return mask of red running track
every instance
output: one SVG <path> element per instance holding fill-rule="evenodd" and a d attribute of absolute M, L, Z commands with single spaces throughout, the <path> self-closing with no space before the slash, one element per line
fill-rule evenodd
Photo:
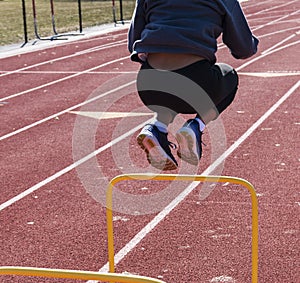
<path fill-rule="evenodd" d="M 1 192 L 0 196 L 1 250 L 0 258 L 1 266 L 14 265 L 83 270 L 107 271 L 107 244 L 105 216 L 105 191 L 109 180 L 118 174 L 138 172 L 159 172 L 150 167 L 135 141 L 136 134 L 152 115 L 142 104 L 136 95 L 134 81 L 139 65 L 129 61 L 126 45 L 127 27 L 100 33 L 93 37 L 84 36 L 79 40 L 38 47 L 26 46 L 26 52 L 18 52 L 14 55 L 1 54 L 0 77 L 1 86 L 0 101 L 1 123 L 0 133 L 1 151 L 0 168 Z M 218 60 L 233 65 L 240 73 L 240 85 L 236 101 L 218 120 L 206 129 L 204 155 L 198 169 L 182 163 L 175 173 L 198 174 L 217 174 L 241 177 L 251 182 L 256 189 L 259 201 L 259 283 L 299 283 L 299 152 L 299 16 L 300 2 L 279 0 L 265 1 L 250 0 L 242 4 L 253 31 L 260 39 L 260 49 L 256 56 L 245 61 L 234 60 L 223 45 L 219 45 Z M 114 198 L 114 218 L 117 271 L 133 273 L 162 279 L 167 282 L 233 282 L 238 283 L 251 282 L 251 207 L 248 192 L 234 185 L 226 184 L 213 186 L 201 184 L 183 199 L 177 196 L 192 184 L 173 182 L 162 183 L 151 181 L 124 182 L 116 188 Z M 3 276 L 0 282 L 42 282 L 38 279 Z M 183 117 L 178 117 L 171 128 L 171 136 L 183 122 Z M 173 200 L 176 204 L 173 210 L 168 211 L 167 206 Z M 131 240 L 139 233 L 138 241 Z"/>

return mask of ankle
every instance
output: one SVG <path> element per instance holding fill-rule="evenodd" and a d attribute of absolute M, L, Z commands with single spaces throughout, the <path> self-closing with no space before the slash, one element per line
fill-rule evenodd
<path fill-rule="evenodd" d="M 195 119 L 199 124 L 199 128 L 201 132 L 203 132 L 206 126 L 204 122 L 198 117 L 195 118 Z"/>
<path fill-rule="evenodd" d="M 168 132 L 168 128 L 167 124 L 164 123 L 160 121 L 159 122 L 156 118 L 152 123 L 154 125 L 160 130 L 158 131 L 164 132 L 162 133 L 166 133 Z"/>

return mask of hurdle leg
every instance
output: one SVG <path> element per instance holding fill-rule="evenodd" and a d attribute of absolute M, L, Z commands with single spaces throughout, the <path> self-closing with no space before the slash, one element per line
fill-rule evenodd
<path fill-rule="evenodd" d="M 112 9 L 113 17 L 113 21 L 116 27 L 117 22 L 116 17 L 116 11 L 115 0 L 112 0 Z"/>
<path fill-rule="evenodd" d="M 123 11 L 123 1 L 121 0 L 119 0 L 120 6 L 120 20 L 122 24 L 124 24 Z"/>
<path fill-rule="evenodd" d="M 25 0 L 22 0 L 22 8 L 23 20 L 24 36 L 24 42 L 22 46 L 21 47 L 25 46 L 26 43 L 27 45 L 28 41 L 27 27 L 26 14 L 26 9 Z"/>
<path fill-rule="evenodd" d="M 58 34 L 56 30 L 55 19 L 54 9 L 54 5 L 53 0 L 50 0 L 51 16 L 52 26 L 54 34 L 56 35 Z"/>
<path fill-rule="evenodd" d="M 34 30 L 36 38 L 40 40 L 41 38 L 38 33 L 38 27 L 37 20 L 36 7 L 35 0 L 32 0 L 33 17 L 34 29 Z"/>

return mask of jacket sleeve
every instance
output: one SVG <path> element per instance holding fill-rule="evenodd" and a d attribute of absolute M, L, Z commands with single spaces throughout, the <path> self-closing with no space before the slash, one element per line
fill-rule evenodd
<path fill-rule="evenodd" d="M 245 59 L 250 57 L 257 52 L 257 48 L 259 41 L 252 33 L 249 27 L 246 19 L 238 1 L 236 3 L 231 11 L 229 11 L 225 16 L 224 21 L 223 38 L 223 42 L 227 45 L 231 52 L 232 56 L 238 59 Z"/>
<path fill-rule="evenodd" d="M 131 21 L 131 22 L 128 34 L 128 49 L 130 53 L 132 53 L 134 49 L 134 45 L 135 41 L 141 38 L 141 34 L 144 29 L 146 23 L 144 9 L 144 1 L 146 0 L 136 0 L 136 4 Z"/>

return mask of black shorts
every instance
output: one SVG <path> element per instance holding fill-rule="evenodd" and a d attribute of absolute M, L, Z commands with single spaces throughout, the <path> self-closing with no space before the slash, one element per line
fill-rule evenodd
<path fill-rule="evenodd" d="M 222 63 L 212 64 L 206 60 L 201 60 L 183 68 L 172 71 L 167 71 L 155 69 L 150 66 L 148 62 L 144 62 L 141 67 L 137 77 L 137 87 L 138 93 L 143 103 L 150 109 L 155 112 L 164 107 L 170 109 L 176 113 L 189 114 L 198 114 L 200 117 L 212 108 L 216 109 L 219 114 L 224 111 L 233 100 L 237 91 L 238 85 L 238 76 L 235 70 L 229 65 Z"/>

